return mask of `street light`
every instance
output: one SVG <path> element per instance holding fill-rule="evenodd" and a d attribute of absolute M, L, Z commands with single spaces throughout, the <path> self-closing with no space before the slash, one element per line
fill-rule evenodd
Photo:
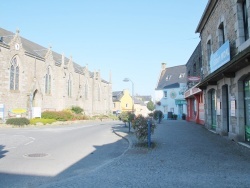
<path fill-rule="evenodd" d="M 123 82 L 124 81 L 125 82 L 129 82 L 129 80 L 132 84 L 132 113 L 134 113 L 134 84 L 132 80 L 128 78 L 124 78 Z"/>

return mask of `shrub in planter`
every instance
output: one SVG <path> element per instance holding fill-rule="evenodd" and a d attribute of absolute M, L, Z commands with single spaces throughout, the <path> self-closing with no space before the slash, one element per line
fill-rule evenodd
<path fill-rule="evenodd" d="M 173 114 L 173 119 L 176 120 L 177 120 L 177 116 L 178 118 L 177 114 Z"/>
<path fill-rule="evenodd" d="M 159 122 L 160 124 L 160 122 L 164 116 L 163 115 L 162 111 L 158 110 L 156 110 L 153 112 L 153 116 L 154 120 L 158 120 Z"/>
<path fill-rule="evenodd" d="M 185 120 L 186 118 L 186 114 L 184 112 L 182 115 L 182 120 Z"/>
<path fill-rule="evenodd" d="M 20 118 L 11 118 L 6 121 L 6 124 L 15 125 L 20 125 L 18 126 L 22 125 L 26 125 L 30 124 L 30 123 L 29 119 L 22 117 Z"/>
<path fill-rule="evenodd" d="M 132 122 L 135 118 L 135 114 L 131 112 L 128 112 L 128 122 Z"/>
<path fill-rule="evenodd" d="M 125 123 L 126 126 L 126 121 L 127 123 L 129 119 L 129 115 L 128 112 L 123 112 L 119 115 L 119 119 Z"/>
<path fill-rule="evenodd" d="M 138 140 L 143 141 L 147 138 L 148 134 L 148 119 L 144 117 L 141 115 L 137 116 L 132 122 L 132 125 L 135 131 L 135 134 L 138 139 Z M 152 122 L 151 127 L 151 134 L 155 133 L 154 132 L 154 128 L 155 130 L 156 126 L 154 122 Z"/>

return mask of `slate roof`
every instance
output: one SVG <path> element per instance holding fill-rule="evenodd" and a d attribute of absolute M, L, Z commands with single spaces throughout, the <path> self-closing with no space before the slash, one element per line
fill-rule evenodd
<path fill-rule="evenodd" d="M 24 50 L 29 54 L 35 56 L 35 57 L 44 59 L 46 54 L 48 50 L 49 49 L 42 46 L 27 39 L 20 36 Z M 0 43 L 4 45 L 8 45 L 14 37 L 15 35 L 15 33 L 8 31 L 2 28 L 0 28 L 0 40 L 1 38 Z M 55 65 L 60 66 L 61 66 L 62 62 L 62 54 L 52 51 L 53 58 L 55 62 Z M 84 68 L 85 68 L 74 62 L 73 61 L 73 65 L 76 73 L 83 74 L 84 74 Z M 65 57 L 64 58 L 64 62 L 67 66 L 68 61 L 69 63 L 69 58 Z M 93 72 L 90 72 L 89 70 L 90 77 L 93 77 Z M 102 79 L 103 82 L 108 83 L 110 82 L 108 82 Z"/>
<path fill-rule="evenodd" d="M 159 90 L 169 88 L 179 87 L 180 82 L 181 83 L 185 83 L 187 82 L 186 67 L 185 65 L 180 65 L 178 66 L 171 67 L 165 68 L 165 69 L 161 71 L 159 80 L 157 85 L 156 90 Z M 182 75 L 182 76 L 179 75 L 183 74 Z"/>
<path fill-rule="evenodd" d="M 123 95 L 123 91 L 116 91 L 112 92 L 112 98 L 113 102 L 117 102 L 121 100 L 119 99 L 121 99 Z"/>
<path fill-rule="evenodd" d="M 151 101 L 152 99 L 152 97 L 150 96 L 144 96 L 136 95 L 136 98 L 141 99 L 143 101 Z"/>
<path fill-rule="evenodd" d="M 141 100 L 135 97 L 134 98 L 134 103 L 137 104 L 141 105 L 142 106 L 146 106 L 146 104 Z"/>

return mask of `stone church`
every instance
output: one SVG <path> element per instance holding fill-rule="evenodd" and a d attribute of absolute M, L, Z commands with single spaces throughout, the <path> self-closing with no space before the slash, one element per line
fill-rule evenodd
<path fill-rule="evenodd" d="M 27 113 L 26 115 L 31 118 L 33 109 L 40 109 L 41 112 L 48 110 L 58 111 L 76 106 L 83 108 L 86 115 L 90 115 L 107 114 L 111 113 L 112 105 L 112 89 L 111 76 L 108 81 L 101 79 L 100 71 L 94 72 L 89 71 L 87 66 L 83 67 L 73 61 L 72 57 L 67 58 L 62 54 L 52 51 L 51 47 L 47 48 L 21 37 L 18 29 L 15 34 L 0 27 L 0 111 L 3 118 L 8 117 L 12 109 L 24 109 Z"/>

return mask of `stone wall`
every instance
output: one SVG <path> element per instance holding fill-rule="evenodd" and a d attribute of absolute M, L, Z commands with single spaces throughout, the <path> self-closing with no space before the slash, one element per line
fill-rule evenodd
<path fill-rule="evenodd" d="M 0 43 L 0 104 L 5 104 L 5 115 L 7 118 L 9 109 L 22 108 L 29 110 L 33 107 L 41 107 L 42 111 L 47 110 L 61 110 L 75 106 L 79 106 L 84 109 L 85 113 L 89 115 L 98 114 L 106 114 L 111 113 L 112 105 L 112 86 L 111 81 L 108 82 L 102 79 L 99 72 L 90 72 L 87 67 L 81 67 L 73 62 L 72 58 L 67 59 L 61 54 L 61 62 L 57 62 L 55 59 L 54 52 L 50 49 L 44 49 L 45 56 L 35 55 L 27 52 L 27 44 L 19 35 L 18 31 L 12 39 L 11 39 L 9 43 Z M 10 69 L 12 58 L 16 58 L 19 66 L 19 90 L 10 90 Z M 51 79 L 51 92 L 46 94 L 45 91 L 45 76 L 49 68 Z M 70 76 L 72 83 L 72 94 L 68 96 L 68 84 Z M 88 94 L 86 97 L 86 87 Z M 14 45 L 18 44 L 18 48 Z"/>

